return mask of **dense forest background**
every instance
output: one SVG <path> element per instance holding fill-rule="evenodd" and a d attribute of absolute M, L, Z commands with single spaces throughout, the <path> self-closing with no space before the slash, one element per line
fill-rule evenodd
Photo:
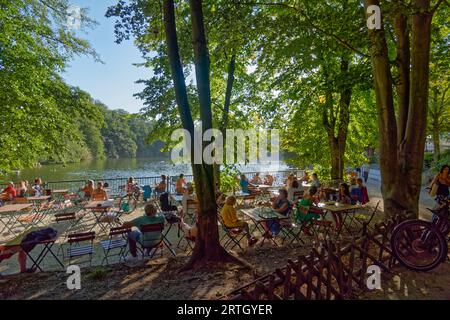
<path fill-rule="evenodd" d="M 147 138 L 153 127 L 153 122 L 144 119 L 140 114 L 131 114 L 122 109 L 112 110 L 99 101 L 95 100 L 87 93 L 77 88 L 72 88 L 74 102 L 79 104 L 79 108 L 85 108 L 90 110 L 90 116 L 77 117 L 73 118 L 73 124 L 72 134 L 78 138 L 67 143 L 69 148 L 63 149 L 61 153 L 54 154 L 42 157 L 38 160 L 40 164 L 67 162 L 77 162 L 86 160 L 112 158 L 157 157 L 166 155 L 160 150 L 164 147 L 164 143 L 160 141 L 149 143 Z"/>

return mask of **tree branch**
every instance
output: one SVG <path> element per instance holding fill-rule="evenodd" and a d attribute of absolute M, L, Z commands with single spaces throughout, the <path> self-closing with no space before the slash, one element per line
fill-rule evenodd
<path fill-rule="evenodd" d="M 431 10 L 431 14 L 434 14 L 435 12 L 444 1 L 448 6 L 450 4 L 446 1 L 448 0 L 439 0 L 436 4 Z"/>
<path fill-rule="evenodd" d="M 235 4 L 249 5 L 256 6 L 260 5 L 284 7 L 285 8 L 294 10 L 302 16 L 312 28 L 322 33 L 327 36 L 334 38 L 341 45 L 347 49 L 354 52 L 363 57 L 368 58 L 370 57 L 361 51 L 357 49 L 347 42 L 336 35 L 320 27 L 312 21 L 306 13 L 302 10 L 296 7 L 294 7 L 284 3 L 272 3 L 250 2 L 238 2 Z"/>

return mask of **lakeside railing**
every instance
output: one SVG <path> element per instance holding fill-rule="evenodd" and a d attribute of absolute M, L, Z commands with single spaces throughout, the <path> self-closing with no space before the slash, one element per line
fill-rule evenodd
<path fill-rule="evenodd" d="M 75 192 L 84 187 L 89 179 L 77 180 L 47 181 L 43 180 L 45 185 L 46 183 L 48 189 L 54 190 L 59 189 L 66 189 L 71 192 Z M 292 172 L 302 175 L 305 170 L 293 169 L 289 170 L 277 171 L 258 171 L 242 172 L 250 181 L 258 172 L 262 179 L 269 174 L 273 176 L 275 182 L 282 182 Z M 116 178 L 92 179 L 95 182 L 101 181 L 107 183 L 112 192 L 118 192 L 121 186 L 126 185 L 129 177 L 120 177 Z M 161 176 L 152 176 L 148 177 L 134 177 L 135 181 L 140 185 L 148 185 L 152 187 L 161 181 Z M 175 188 L 175 181 L 180 176 L 176 175 L 172 176 L 166 175 L 167 179 L 167 192 L 173 192 Z M 186 182 L 193 182 L 193 175 L 184 175 Z M 0 188 L 3 189 L 6 187 L 6 183 L 0 183 Z M 31 185 L 33 181 L 29 181 Z M 17 185 L 16 181 L 15 185 Z"/>

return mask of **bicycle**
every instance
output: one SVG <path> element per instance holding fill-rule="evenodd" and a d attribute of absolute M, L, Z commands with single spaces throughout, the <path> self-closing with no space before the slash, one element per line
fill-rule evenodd
<path fill-rule="evenodd" d="M 143 193 L 141 187 L 137 185 L 135 185 L 132 190 L 133 191 L 129 192 L 121 197 L 119 201 L 119 206 L 120 210 L 127 214 L 131 214 L 137 207 L 140 198 Z"/>
<path fill-rule="evenodd" d="M 448 253 L 448 237 L 450 232 L 449 211 L 449 207 L 450 199 L 441 197 L 438 201 L 438 207 L 435 209 L 427 209 L 435 215 L 432 222 L 420 220 L 411 220 L 405 221 L 399 224 L 394 228 L 391 239 L 391 247 L 394 255 L 400 263 L 409 269 L 416 271 L 429 271 L 435 268 L 447 259 Z"/>

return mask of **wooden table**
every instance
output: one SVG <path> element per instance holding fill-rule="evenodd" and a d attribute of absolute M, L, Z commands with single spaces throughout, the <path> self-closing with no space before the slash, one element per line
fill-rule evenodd
<path fill-rule="evenodd" d="M 266 207 L 262 208 L 263 207 L 256 207 L 258 208 L 244 209 L 239 210 L 245 215 L 250 218 L 253 222 L 255 226 L 252 232 L 256 229 L 263 235 L 265 234 L 265 229 L 262 224 L 276 220 L 275 221 L 285 220 L 289 219 L 289 216 L 285 216 L 280 214 L 271 208 L 270 209 Z M 261 209 L 264 209 L 264 212 L 271 213 L 266 216 L 261 214 Z M 277 247 L 278 245 L 273 238 L 269 238 Z M 261 242 L 260 246 L 262 246 L 266 238 L 264 237 L 262 242 Z"/>
<path fill-rule="evenodd" d="M 16 216 L 15 212 L 16 213 L 18 213 L 33 206 L 34 205 L 30 203 L 27 203 L 23 204 L 10 204 L 0 207 L 0 215 L 7 216 L 7 221 L 5 222 L 0 217 L 0 221 L 3 225 L 3 228 L 1 229 L 0 234 L 1 234 L 7 229 L 10 233 L 14 234 L 13 230 L 15 223 L 11 226 L 10 224 Z"/>
<path fill-rule="evenodd" d="M 52 190 L 52 194 L 66 194 L 70 191 L 67 189 L 59 189 L 55 190 Z"/>
<path fill-rule="evenodd" d="M 20 211 L 28 208 L 32 206 L 32 204 L 28 203 L 24 204 L 10 204 L 3 206 L 0 207 L 0 214 L 4 214 L 14 212 Z"/>
<path fill-rule="evenodd" d="M 26 197 L 27 201 L 32 202 L 42 202 L 50 200 L 51 196 L 33 196 L 31 197 Z"/>
<path fill-rule="evenodd" d="M 336 224 L 336 229 L 338 232 L 338 237 L 343 228 L 345 221 L 350 213 L 362 208 L 362 206 L 360 205 L 356 205 L 340 204 L 336 202 L 335 204 L 323 203 L 319 203 L 317 206 L 323 210 L 331 213 Z"/>
<path fill-rule="evenodd" d="M 114 205 L 114 201 L 112 200 L 107 200 L 105 201 L 90 201 L 85 207 L 85 209 L 91 209 L 89 210 L 96 209 L 101 209 L 106 210 L 112 208 Z"/>
<path fill-rule="evenodd" d="M 107 222 L 107 226 L 102 225 L 102 219 L 109 210 L 114 207 L 114 201 L 112 200 L 108 200 L 104 201 L 91 201 L 83 208 L 90 210 L 94 216 L 96 221 L 90 230 L 91 231 L 98 225 L 100 226 L 101 230 L 101 231 L 106 232 L 108 226 L 111 226 L 111 222 Z"/>

